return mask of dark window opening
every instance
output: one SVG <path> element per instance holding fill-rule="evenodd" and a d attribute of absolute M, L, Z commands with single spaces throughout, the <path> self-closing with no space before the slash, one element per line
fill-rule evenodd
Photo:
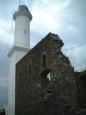
<path fill-rule="evenodd" d="M 21 77 L 21 73 L 19 73 L 19 77 Z"/>
<path fill-rule="evenodd" d="M 21 80 L 22 77 L 20 76 L 22 75 L 20 71 L 19 73 L 18 78 L 18 80 Z"/>
<path fill-rule="evenodd" d="M 46 67 L 46 55 L 43 55 L 42 58 L 42 63 L 43 67 Z"/>
<path fill-rule="evenodd" d="M 25 29 L 24 32 L 25 33 L 26 33 Z"/>
<path fill-rule="evenodd" d="M 29 65 L 29 75 L 31 75 L 31 65 Z"/>
<path fill-rule="evenodd" d="M 52 91 L 50 90 L 48 90 L 47 93 L 52 93 Z"/>

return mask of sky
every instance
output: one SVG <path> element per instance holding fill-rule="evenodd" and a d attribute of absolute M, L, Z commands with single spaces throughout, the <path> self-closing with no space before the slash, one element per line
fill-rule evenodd
<path fill-rule="evenodd" d="M 31 47 L 31 48 L 44 37 L 50 32 L 60 35 L 58 36 L 63 40 L 64 44 L 62 51 L 66 56 L 68 56 L 75 71 L 82 71 L 86 69 L 86 0 L 20 0 L 20 4 L 24 4 L 28 6 L 30 11 L 31 11 L 33 18 L 31 22 L 31 25 L 30 29 L 31 33 L 30 32 L 30 37 L 31 43 L 30 41 Z M 10 60 L 7 56 L 8 52 L 12 46 L 13 45 L 14 37 L 14 24 L 13 17 L 12 19 L 13 14 L 18 7 L 19 3 L 19 0 L 0 0 L 0 105 L 7 104 L 8 100 L 8 86 L 9 70 Z"/>

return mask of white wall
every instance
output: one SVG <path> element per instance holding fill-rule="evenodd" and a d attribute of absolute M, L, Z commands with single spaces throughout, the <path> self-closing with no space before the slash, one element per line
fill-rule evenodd
<path fill-rule="evenodd" d="M 8 115 L 15 115 L 15 78 L 17 77 L 15 75 L 16 71 L 15 73 L 16 68 L 16 64 L 20 59 L 24 57 L 24 55 L 28 52 L 26 51 L 27 52 L 19 50 L 15 50 L 11 56 L 10 59 L 10 70 L 9 83 L 9 90 L 8 95 L 9 99 L 8 103 L 9 101 L 8 106 L 9 104 L 8 109 Z"/>
<path fill-rule="evenodd" d="M 14 100 L 15 94 L 15 88 L 14 90 L 15 86 L 15 54 L 13 54 L 10 58 L 10 69 L 9 82 L 9 86 L 8 99 L 8 115 L 15 115 L 15 110 L 14 112 L 15 108 L 15 98 Z"/>

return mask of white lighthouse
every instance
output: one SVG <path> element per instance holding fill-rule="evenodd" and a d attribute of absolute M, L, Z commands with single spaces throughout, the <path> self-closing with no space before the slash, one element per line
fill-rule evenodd
<path fill-rule="evenodd" d="M 22 5 L 20 5 L 17 11 L 13 14 L 13 18 L 15 22 L 15 28 L 14 41 L 14 45 L 9 52 L 8 55 L 10 59 L 10 68 L 9 83 L 9 87 L 8 98 L 9 96 L 8 103 L 8 115 L 15 115 L 15 85 L 16 73 L 15 69 L 16 71 L 16 63 L 29 51 L 30 47 L 30 21 L 32 20 L 32 16 L 30 12 L 27 7 L 28 6 Z"/>

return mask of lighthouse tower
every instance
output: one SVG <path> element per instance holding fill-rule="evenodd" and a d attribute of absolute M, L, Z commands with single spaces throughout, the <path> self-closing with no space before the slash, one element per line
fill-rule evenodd
<path fill-rule="evenodd" d="M 10 70 L 9 81 L 9 85 L 8 98 L 9 96 L 8 103 L 8 115 L 15 115 L 15 87 L 16 71 L 16 63 L 29 51 L 30 47 L 30 21 L 32 20 L 32 16 L 30 12 L 27 7 L 28 6 L 23 5 L 19 5 L 19 7 L 17 11 L 13 14 L 13 18 L 15 22 L 15 26 L 14 41 L 14 45 L 9 52 L 8 55 L 10 59 Z"/>

